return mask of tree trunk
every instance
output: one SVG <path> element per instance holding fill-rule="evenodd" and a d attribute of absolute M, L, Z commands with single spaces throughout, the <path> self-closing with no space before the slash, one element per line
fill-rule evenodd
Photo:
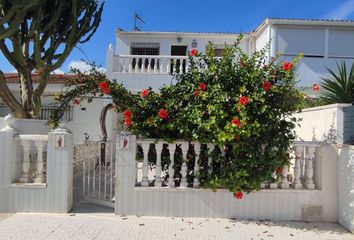
<path fill-rule="evenodd" d="M 21 103 L 24 114 L 24 118 L 29 119 L 33 118 L 34 113 L 33 108 L 33 89 L 32 78 L 31 69 L 24 69 L 26 70 L 20 72 L 19 76 L 20 84 L 20 91 Z"/>

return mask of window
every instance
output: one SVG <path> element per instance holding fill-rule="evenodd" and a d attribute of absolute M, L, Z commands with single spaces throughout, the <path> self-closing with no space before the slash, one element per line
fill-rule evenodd
<path fill-rule="evenodd" d="M 347 30 L 331 29 L 329 32 L 329 36 L 328 51 L 329 57 L 351 58 L 354 58 L 354 49 L 353 45 L 354 41 L 354 31 L 352 30 Z"/>
<path fill-rule="evenodd" d="M 296 55 L 300 53 L 303 53 L 305 57 L 324 57 L 325 47 L 325 29 L 309 28 L 304 28 L 300 29 L 292 28 L 286 28 L 278 27 L 277 30 L 278 39 L 277 40 L 277 51 L 281 52 L 285 55 Z"/>
<path fill-rule="evenodd" d="M 158 43 L 133 43 L 135 42 L 131 43 L 131 55 L 159 55 L 160 53 L 160 44 Z"/>

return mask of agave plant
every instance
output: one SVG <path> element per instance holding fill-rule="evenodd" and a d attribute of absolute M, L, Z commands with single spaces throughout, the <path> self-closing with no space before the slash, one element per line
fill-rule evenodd
<path fill-rule="evenodd" d="M 323 100 L 327 103 L 354 103 L 354 63 L 353 63 L 349 72 L 347 72 L 347 67 L 344 61 L 339 64 L 337 63 L 338 72 L 336 73 L 332 70 L 328 68 L 329 76 L 322 78 L 321 86 L 323 90 L 322 95 Z"/>

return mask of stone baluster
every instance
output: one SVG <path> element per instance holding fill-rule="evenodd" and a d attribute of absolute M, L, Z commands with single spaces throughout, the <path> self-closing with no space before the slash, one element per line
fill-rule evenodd
<path fill-rule="evenodd" d="M 188 186 L 187 177 L 187 170 L 188 172 L 187 165 L 187 156 L 188 152 L 189 144 L 188 142 L 182 142 L 181 145 L 183 158 L 182 161 L 183 161 L 182 164 L 181 171 L 182 179 L 181 177 L 180 187 L 186 187 Z"/>
<path fill-rule="evenodd" d="M 158 71 L 158 58 L 157 58 L 155 59 L 154 60 L 154 71 L 152 72 L 157 73 Z"/>
<path fill-rule="evenodd" d="M 36 175 L 34 179 L 34 183 L 45 183 L 46 180 L 44 172 L 44 165 L 43 152 L 46 142 L 44 141 L 35 141 L 35 145 L 37 152 L 36 171 Z"/>
<path fill-rule="evenodd" d="M 145 58 L 141 58 L 138 60 L 141 60 L 141 65 L 140 72 L 143 73 L 144 73 L 145 69 Z"/>
<path fill-rule="evenodd" d="M 313 167 L 313 163 L 315 159 L 316 153 L 316 147 L 312 146 L 308 146 L 306 147 L 307 149 L 308 156 L 306 159 L 305 170 L 306 168 L 306 188 L 309 189 L 315 189 L 315 186 L 313 180 L 314 171 Z"/>
<path fill-rule="evenodd" d="M 300 159 L 300 178 L 302 183 L 305 183 L 305 173 L 306 175 L 305 170 L 306 172 L 305 167 L 305 161 L 307 157 L 306 147 L 305 146 L 301 146 L 302 150 L 302 155 Z"/>
<path fill-rule="evenodd" d="M 302 188 L 301 177 L 301 166 L 300 168 L 301 163 L 301 159 L 303 155 L 303 148 L 302 146 L 298 146 L 296 147 L 295 148 L 295 157 L 294 174 L 294 181 L 293 185 L 295 189 L 300 189 Z"/>
<path fill-rule="evenodd" d="M 152 58 L 147 58 L 148 64 L 147 68 L 147 72 L 150 73 L 151 71 L 151 66 Z"/>
<path fill-rule="evenodd" d="M 128 72 L 131 73 L 133 72 L 133 68 L 132 64 L 134 60 L 134 58 L 129 58 L 128 62 L 129 60 Z"/>
<path fill-rule="evenodd" d="M 176 148 L 176 144 L 170 143 L 169 146 L 170 162 L 171 162 L 169 166 L 169 173 L 168 186 L 171 187 L 175 187 L 174 170 L 174 157 Z"/>
<path fill-rule="evenodd" d="M 272 176 L 273 179 L 276 179 L 276 182 L 274 182 L 270 183 L 269 187 L 271 188 L 269 189 L 277 189 L 278 187 L 278 183 L 276 171 L 274 171 L 271 176 Z"/>
<path fill-rule="evenodd" d="M 154 186 L 156 187 L 160 187 L 162 186 L 161 175 L 162 170 L 161 167 L 161 155 L 163 147 L 163 143 L 161 142 L 159 142 L 155 144 L 156 152 L 157 155 L 156 160 L 155 175 L 155 179 Z"/>
<path fill-rule="evenodd" d="M 287 176 L 288 174 L 288 166 L 284 166 L 282 170 L 281 176 L 281 180 L 280 187 L 283 189 L 287 189 L 289 188 L 289 184 Z"/>
<path fill-rule="evenodd" d="M 179 69 L 179 73 L 183 73 L 183 59 L 179 59 L 180 64 Z"/>
<path fill-rule="evenodd" d="M 22 175 L 20 179 L 20 182 L 23 183 L 29 183 L 31 180 L 31 170 L 30 153 L 31 141 L 27 140 L 22 140 L 20 141 L 23 149 L 23 158 L 22 171 Z"/>
<path fill-rule="evenodd" d="M 163 73 L 165 69 L 164 70 L 164 65 L 165 59 L 163 58 L 161 58 L 159 64 L 160 62 L 160 66 L 159 71 L 161 73 Z"/>
<path fill-rule="evenodd" d="M 145 187 L 149 186 L 148 171 L 148 155 L 150 144 L 150 142 L 142 142 L 143 156 L 143 163 L 142 172 L 143 174 L 141 186 Z"/>
<path fill-rule="evenodd" d="M 174 59 L 172 60 L 173 68 L 172 67 L 173 71 L 171 72 L 176 73 L 177 69 L 177 59 Z"/>
<path fill-rule="evenodd" d="M 171 67 L 171 63 L 172 65 L 173 61 L 172 59 L 168 59 L 165 61 L 166 65 L 166 73 L 170 73 Z"/>
<path fill-rule="evenodd" d="M 199 143 L 195 143 L 194 145 L 195 155 L 196 153 L 195 159 L 194 172 L 193 172 L 194 174 L 193 187 L 198 187 L 199 185 L 198 175 L 197 177 L 199 170 L 199 163 L 201 148 L 201 144 Z"/>
<path fill-rule="evenodd" d="M 214 149 L 214 145 L 210 143 L 207 144 L 208 152 L 208 174 L 211 175 L 213 171 L 213 166 L 211 165 L 213 165 L 211 153 L 212 153 Z"/>

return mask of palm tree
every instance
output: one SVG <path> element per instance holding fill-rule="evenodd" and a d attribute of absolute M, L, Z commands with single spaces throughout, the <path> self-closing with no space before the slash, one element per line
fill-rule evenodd
<path fill-rule="evenodd" d="M 328 68 L 329 76 L 322 78 L 322 82 L 320 84 L 323 90 L 322 95 L 323 100 L 327 103 L 354 103 L 354 62 L 348 74 L 346 64 L 343 60 L 340 65 L 337 63 L 338 72 L 336 73 Z"/>

